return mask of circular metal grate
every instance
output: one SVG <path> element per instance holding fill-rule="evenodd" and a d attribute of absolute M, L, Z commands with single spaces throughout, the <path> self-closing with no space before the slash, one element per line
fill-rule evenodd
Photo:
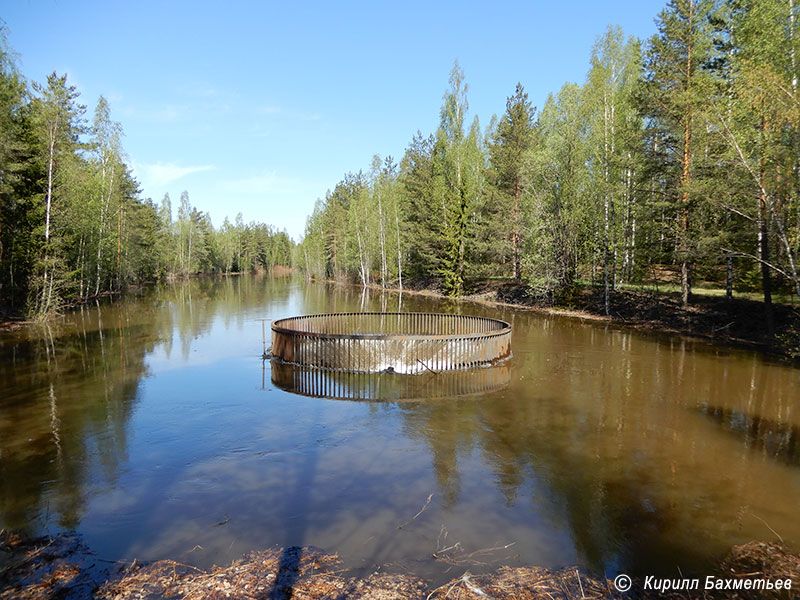
<path fill-rule="evenodd" d="M 273 359 L 271 366 L 271 380 L 274 385 L 286 391 L 310 397 L 350 400 L 367 400 L 390 401 L 426 400 L 493 392 L 504 387 L 510 382 L 511 374 L 510 367 L 506 364 L 485 368 L 412 375 L 393 373 L 363 373 L 338 370 L 327 370 L 293 365 Z"/>
<path fill-rule="evenodd" d="M 333 313 L 292 317 L 272 322 L 272 355 L 281 360 L 301 366 L 357 372 L 390 372 L 412 374 L 468 368 L 495 363 L 510 357 L 511 326 L 504 321 L 482 317 L 433 313 Z"/>

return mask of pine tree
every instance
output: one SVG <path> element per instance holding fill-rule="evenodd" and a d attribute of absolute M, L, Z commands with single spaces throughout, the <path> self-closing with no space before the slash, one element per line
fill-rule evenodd
<path fill-rule="evenodd" d="M 39 169 L 36 160 L 36 144 L 30 116 L 30 101 L 26 82 L 17 69 L 11 49 L 7 46 L 4 27 L 0 26 L 0 207 L 0 289 L 2 293 L 0 302 L 7 302 L 12 309 L 24 302 L 27 294 L 27 286 L 40 242 L 35 237 L 34 231 L 37 227 L 40 216 L 36 210 L 35 189 Z"/>
<path fill-rule="evenodd" d="M 408 251 L 407 272 L 416 278 L 430 275 L 435 272 L 441 252 L 441 240 L 433 221 L 442 213 L 437 208 L 433 193 L 434 179 L 433 155 L 435 140 L 433 136 L 424 137 L 418 130 L 407 148 L 399 168 L 399 199 L 400 211 L 405 217 L 400 225 L 402 238 L 408 240 Z"/>
<path fill-rule="evenodd" d="M 512 274 L 515 281 L 520 281 L 522 276 L 521 261 L 525 239 L 522 220 L 522 203 L 528 183 L 526 164 L 534 140 L 535 112 L 522 85 L 518 83 L 515 90 L 515 94 L 507 99 L 506 112 L 500 120 L 489 144 L 489 153 L 491 169 L 491 181 L 497 192 L 500 206 L 498 213 L 507 230 L 511 249 Z"/>
<path fill-rule="evenodd" d="M 676 257 L 681 266 L 681 297 L 684 308 L 688 306 L 691 292 L 692 238 L 697 238 L 691 214 L 698 194 L 696 182 L 698 168 L 695 154 L 707 122 L 707 116 L 704 112 L 709 98 L 714 94 L 713 83 L 709 74 L 705 69 L 711 57 L 711 38 L 709 28 L 709 17 L 713 6 L 710 0 L 671 0 L 656 20 L 659 33 L 651 38 L 646 55 L 645 70 L 647 114 L 664 134 L 661 138 L 664 143 L 662 172 L 677 170 L 678 192 L 677 204 Z"/>

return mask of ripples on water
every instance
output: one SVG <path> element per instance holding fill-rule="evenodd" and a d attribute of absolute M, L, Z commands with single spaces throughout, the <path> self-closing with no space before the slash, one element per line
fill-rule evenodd
<path fill-rule="evenodd" d="M 370 293 L 278 279 L 244 277 L 193 281 L 149 291 L 139 297 L 71 313 L 56 323 L 3 334 L 0 338 L 0 526 L 36 533 L 78 529 L 102 558 L 147 560 L 169 557 L 203 566 L 228 562 L 250 549 L 278 545 L 315 545 L 340 554 L 345 564 L 367 572 L 386 563 L 442 582 L 466 567 L 474 572 L 500 564 L 581 565 L 600 571 L 648 574 L 701 571 L 734 544 L 753 539 L 774 539 L 773 530 L 796 547 L 800 541 L 800 448 L 800 370 L 746 353 L 673 336 L 649 336 L 581 321 L 405 295 Z M 500 368 L 433 380 L 378 379 L 367 383 L 282 369 L 261 360 L 261 318 L 275 319 L 296 314 L 355 310 L 453 312 L 498 317 L 513 324 L 513 359 Z M 432 558 L 436 551 L 455 565 Z"/>

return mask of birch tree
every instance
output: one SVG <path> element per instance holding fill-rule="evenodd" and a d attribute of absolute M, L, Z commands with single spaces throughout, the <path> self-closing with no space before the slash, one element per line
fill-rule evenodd
<path fill-rule="evenodd" d="M 595 228 L 600 230 L 605 313 L 609 315 L 611 298 L 616 282 L 618 248 L 621 237 L 629 233 L 632 239 L 631 246 L 635 243 L 635 226 L 636 210 L 634 206 L 633 181 L 637 178 L 634 154 L 638 154 L 638 145 L 641 135 L 641 123 L 633 102 L 633 97 L 638 80 L 640 67 L 638 43 L 632 39 L 625 43 L 621 28 L 610 28 L 599 38 L 593 49 L 584 97 L 589 117 L 590 165 L 593 186 L 599 199 L 597 214 L 602 215 L 602 221 Z M 631 261 L 630 257 L 626 252 L 626 261 Z"/>
<path fill-rule="evenodd" d="M 74 153 L 79 144 L 79 136 L 84 130 L 83 115 L 86 107 L 77 103 L 79 94 L 74 86 L 67 85 L 67 75 L 59 76 L 54 72 L 48 76 L 46 85 L 34 84 L 34 89 L 38 96 L 34 108 L 34 122 L 39 143 L 39 155 L 45 174 L 42 192 L 44 209 L 42 237 L 43 241 L 33 288 L 35 293 L 34 312 L 39 315 L 47 315 L 57 308 L 64 267 L 60 250 L 53 239 L 53 220 L 65 181 L 70 168 L 70 163 L 75 157 Z"/>

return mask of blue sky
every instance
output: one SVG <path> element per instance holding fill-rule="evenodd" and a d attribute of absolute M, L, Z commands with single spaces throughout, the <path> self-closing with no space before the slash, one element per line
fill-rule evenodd
<path fill-rule="evenodd" d="M 655 31 L 654 19 L 666 2 L 659 0 L 476 3 L 464 2 L 335 2 L 317 3 L 137 1 L 15 0 L 0 9 L 11 47 L 18 53 L 20 69 L 29 80 L 42 81 L 55 69 L 80 90 L 89 118 L 100 94 L 105 95 L 125 132 L 123 144 L 145 196 L 158 201 L 168 192 L 176 209 L 181 191 L 188 190 L 192 205 L 210 213 L 215 227 L 242 211 L 244 219 L 270 223 L 299 240 L 314 203 L 348 171 L 369 170 L 372 154 L 391 155 L 398 161 L 416 131 L 435 131 L 449 73 L 456 58 L 465 72 L 471 116 L 477 114 L 484 128 L 493 114 L 501 114 L 518 80 L 524 85 L 534 105 L 541 107 L 547 96 L 568 81 L 584 82 L 593 43 L 609 24 L 620 25 L 626 34 L 648 39 Z"/>

